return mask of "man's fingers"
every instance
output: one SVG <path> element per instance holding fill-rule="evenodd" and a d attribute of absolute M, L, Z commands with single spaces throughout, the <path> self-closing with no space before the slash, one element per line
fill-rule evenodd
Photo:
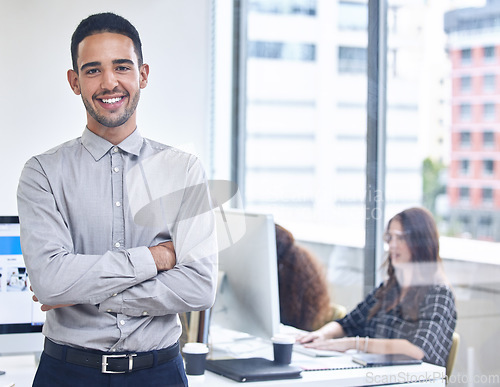
<path fill-rule="evenodd" d="M 60 308 L 69 306 L 73 306 L 75 304 L 61 304 L 50 306 L 52 305 L 46 305 L 44 303 L 41 307 L 41 310 L 45 312 L 50 310 Z"/>

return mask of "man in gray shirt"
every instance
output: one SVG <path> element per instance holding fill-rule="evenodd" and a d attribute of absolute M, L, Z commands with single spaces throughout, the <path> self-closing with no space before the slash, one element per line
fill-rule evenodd
<path fill-rule="evenodd" d="M 104 386 L 118 384 L 122 386 L 185 386 L 187 382 L 178 346 L 181 329 L 178 313 L 210 308 L 214 302 L 217 272 L 217 248 L 214 217 L 204 170 L 196 157 L 171 147 L 141 137 L 136 127 L 136 110 L 141 90 L 147 86 L 149 66 L 143 62 L 139 32 L 125 19 L 110 12 L 91 16 L 81 22 L 73 34 L 71 45 L 73 67 L 66 76 L 74 93 L 81 96 L 87 112 L 87 124 L 82 136 L 30 159 L 23 169 L 18 188 L 18 207 L 21 226 L 21 244 L 36 301 L 40 302 L 47 314 L 43 332 L 46 337 L 45 346 L 34 382 L 34 386 Z"/>

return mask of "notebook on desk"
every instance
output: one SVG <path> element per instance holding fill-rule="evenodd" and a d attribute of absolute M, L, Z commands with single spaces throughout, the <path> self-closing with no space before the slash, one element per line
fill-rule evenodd
<path fill-rule="evenodd" d="M 286 365 L 281 365 L 265 358 L 253 357 L 254 358 L 235 359 L 207 360 L 206 365 L 207 370 L 239 382 L 265 381 L 287 379 L 296 379 L 301 377 L 302 368 Z"/>

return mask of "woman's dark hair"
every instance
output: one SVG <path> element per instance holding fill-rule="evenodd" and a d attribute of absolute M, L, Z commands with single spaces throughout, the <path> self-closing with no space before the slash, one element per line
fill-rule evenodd
<path fill-rule="evenodd" d="M 300 329 L 311 331 L 319 328 L 330 320 L 331 314 L 330 300 L 325 272 L 321 262 L 306 249 L 296 244 L 292 233 L 281 226 L 276 224 L 276 234 L 278 265 L 279 289 L 281 322 L 286 325 L 290 325 Z"/>
<path fill-rule="evenodd" d="M 434 282 L 432 276 L 444 281 L 441 269 L 442 262 L 439 253 L 439 236 L 435 222 L 431 213 L 424 208 L 414 207 L 405 210 L 395 215 L 388 223 L 386 233 L 394 220 L 400 222 L 403 229 L 404 239 L 407 244 L 411 254 L 411 262 L 414 268 L 414 276 L 420 281 L 412 284 L 404 299 L 400 299 L 400 288 L 389 251 L 386 262 L 388 278 L 384 284 L 375 294 L 377 302 L 368 315 L 370 319 L 382 308 L 389 311 L 400 305 L 403 315 L 413 320 L 417 319 L 418 306 L 427 292 L 428 286 Z M 423 282 L 421 276 L 427 276 Z"/>
<path fill-rule="evenodd" d="M 86 37 L 100 33 L 108 32 L 120 34 L 128 37 L 132 40 L 138 60 L 138 64 L 140 67 L 143 63 L 142 46 L 138 31 L 136 29 L 129 21 L 124 18 L 113 13 L 101 13 L 92 15 L 81 21 L 72 36 L 71 43 L 71 51 L 73 70 L 78 73 L 77 58 L 78 60 L 78 46 Z"/>

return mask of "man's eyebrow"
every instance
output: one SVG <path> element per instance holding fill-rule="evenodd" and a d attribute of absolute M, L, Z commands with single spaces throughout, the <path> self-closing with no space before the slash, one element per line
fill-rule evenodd
<path fill-rule="evenodd" d="M 126 64 L 135 65 L 134 61 L 133 61 L 129 59 L 117 59 L 112 61 L 113 64 Z"/>
<path fill-rule="evenodd" d="M 80 69 L 82 71 L 86 68 L 90 67 L 94 67 L 102 65 L 101 64 L 101 62 L 96 61 L 94 62 L 90 62 L 82 65 Z"/>

